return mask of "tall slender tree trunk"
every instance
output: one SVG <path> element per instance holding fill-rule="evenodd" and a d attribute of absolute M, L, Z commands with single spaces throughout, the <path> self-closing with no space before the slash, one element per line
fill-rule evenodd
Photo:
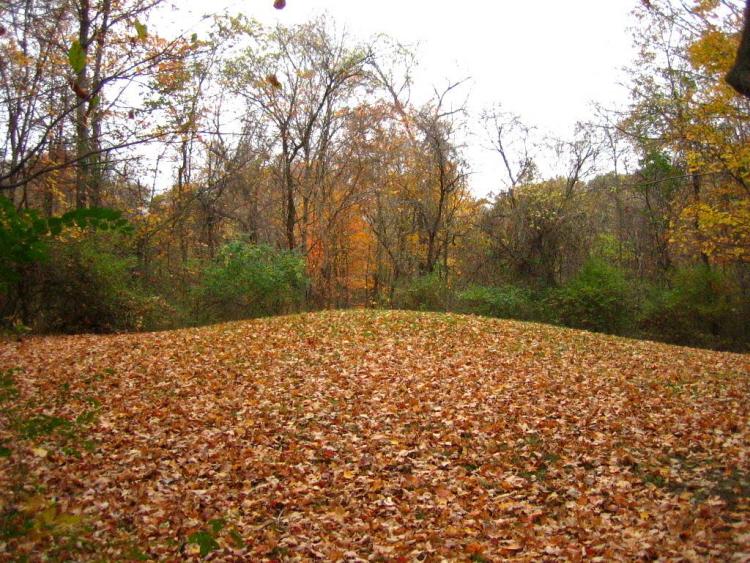
<path fill-rule="evenodd" d="M 88 122 L 88 105 L 85 99 L 91 88 L 87 62 L 76 75 L 75 90 L 78 97 L 75 117 L 77 162 L 76 177 L 76 208 L 81 209 L 87 207 L 92 182 L 91 173 L 91 156 L 92 150 L 91 137 Z M 91 18 L 89 0 L 80 0 L 78 7 L 78 18 L 79 28 L 78 41 L 82 49 L 88 54 L 90 39 Z"/>
<path fill-rule="evenodd" d="M 291 171 L 291 164 L 287 161 L 285 161 L 285 169 L 286 207 L 286 235 L 288 248 L 293 251 L 296 247 L 295 227 L 296 223 L 296 210 L 294 196 L 294 190 L 293 179 Z"/>

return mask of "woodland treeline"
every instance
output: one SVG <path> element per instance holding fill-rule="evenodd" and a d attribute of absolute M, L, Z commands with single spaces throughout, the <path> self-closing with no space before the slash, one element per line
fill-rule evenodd
<path fill-rule="evenodd" d="M 654 0 L 635 6 L 639 24 L 633 34 L 639 53 L 630 70 L 630 105 L 620 109 L 596 108 L 570 139 L 551 139 L 499 105 L 472 116 L 464 105 L 469 86 L 461 80 L 447 81 L 416 102 L 421 86 L 412 83 L 416 53 L 384 36 L 364 42 L 344 33 L 329 16 L 296 26 L 265 27 L 245 17 L 216 16 L 200 30 L 161 36 L 157 23 L 162 0 L 10 0 L 0 10 L 0 122 L 3 131 L 0 176 L 0 305 L 5 326 L 15 331 L 103 331 L 165 328 L 315 308 L 374 306 L 460 311 L 548 322 L 689 344 L 744 350 L 750 338 L 750 103 L 724 83 L 737 51 L 744 3 L 738 0 Z M 467 129 L 480 125 L 505 173 L 493 187 L 502 186 L 497 196 L 479 198 L 470 190 L 471 172 L 466 160 Z"/>

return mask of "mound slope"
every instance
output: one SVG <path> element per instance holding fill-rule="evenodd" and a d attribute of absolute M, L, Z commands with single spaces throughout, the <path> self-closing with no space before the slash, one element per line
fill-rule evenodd
<path fill-rule="evenodd" d="M 387 560 L 591 558 L 722 558 L 750 556 L 750 429 L 748 425 L 750 357 L 591 334 L 541 325 L 440 314 L 354 311 L 321 313 L 250 321 L 172 332 L 108 336 L 37 337 L 0 345 L 0 366 L 5 366 L 0 387 L 0 495 L 2 506 L 0 557 L 43 553 L 62 559 L 174 559 L 190 556 L 217 559 L 383 559 Z"/>

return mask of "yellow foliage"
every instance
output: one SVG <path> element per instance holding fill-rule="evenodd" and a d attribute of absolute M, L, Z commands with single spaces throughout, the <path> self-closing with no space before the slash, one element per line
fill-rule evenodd
<path fill-rule="evenodd" d="M 714 29 L 706 33 L 702 36 L 688 48 L 688 54 L 692 65 L 698 69 L 703 69 L 713 74 L 725 74 L 732 66 L 737 49 L 738 44 L 737 37 L 731 36 L 724 32 Z"/>
<path fill-rule="evenodd" d="M 670 239 L 677 249 L 687 253 L 699 252 L 711 257 L 712 261 L 719 263 L 737 262 L 750 262 L 750 198 L 737 194 L 732 198 L 723 197 L 715 198 L 709 202 L 694 202 L 684 208 L 672 228 Z M 724 190 L 718 190 L 719 195 Z"/>

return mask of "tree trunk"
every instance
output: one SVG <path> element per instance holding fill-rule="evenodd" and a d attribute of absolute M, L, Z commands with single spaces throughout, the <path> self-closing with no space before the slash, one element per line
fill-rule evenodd
<path fill-rule="evenodd" d="M 294 250 L 296 247 L 295 233 L 294 231 L 296 223 L 296 210 L 294 198 L 294 189 L 293 180 L 291 172 L 291 166 L 289 162 L 285 162 L 286 214 L 286 233 L 287 243 L 289 250 Z"/>
<path fill-rule="evenodd" d="M 86 98 L 89 94 L 91 86 L 88 71 L 88 64 L 84 64 L 80 71 L 76 74 L 75 90 L 78 97 L 75 118 L 77 159 L 78 164 L 76 172 L 76 208 L 81 209 L 87 207 L 89 194 L 91 190 L 92 179 L 91 174 L 91 156 L 92 150 L 91 137 L 89 128 Z M 78 41 L 84 52 L 88 53 L 90 37 L 91 18 L 89 0 L 80 0 L 78 7 L 78 18 L 79 28 Z"/>

